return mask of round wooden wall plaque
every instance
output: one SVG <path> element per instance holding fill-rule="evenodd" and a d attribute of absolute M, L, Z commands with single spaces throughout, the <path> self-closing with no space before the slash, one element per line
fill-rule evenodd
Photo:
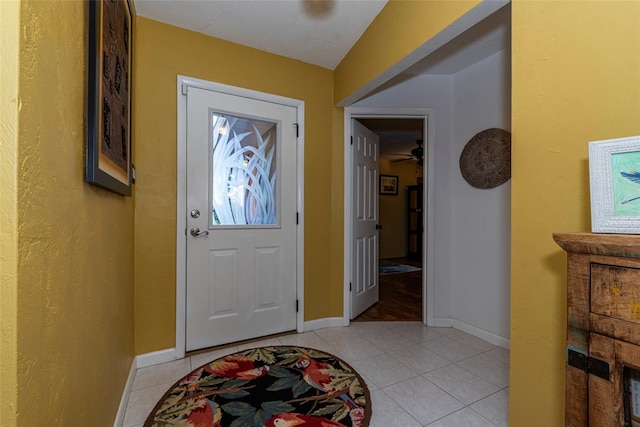
<path fill-rule="evenodd" d="M 477 188 L 486 189 L 493 188 L 502 184 L 509 180 L 511 176 L 511 136 L 510 132 L 496 128 L 491 128 L 480 132 L 470 139 L 463 150 L 460 157 L 460 169 L 463 177 L 469 184 Z"/>

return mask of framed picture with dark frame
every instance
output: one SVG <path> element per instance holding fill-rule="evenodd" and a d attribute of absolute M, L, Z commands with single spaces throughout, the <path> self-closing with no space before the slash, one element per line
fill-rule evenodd
<path fill-rule="evenodd" d="M 90 183 L 127 196 L 131 195 L 132 176 L 131 145 L 132 24 L 133 20 L 131 6 L 127 0 L 88 0 L 89 6 L 88 95 L 88 107 L 86 157 L 86 181 Z"/>
<path fill-rule="evenodd" d="M 640 136 L 629 137 L 589 142 L 589 159 L 592 232 L 600 233 L 640 234 Z"/>
<path fill-rule="evenodd" d="M 398 195 L 398 176 L 388 175 L 380 175 L 379 180 L 379 194 L 384 195 Z"/>

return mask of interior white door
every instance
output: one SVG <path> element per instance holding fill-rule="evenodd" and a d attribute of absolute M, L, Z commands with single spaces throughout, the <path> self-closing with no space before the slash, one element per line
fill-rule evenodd
<path fill-rule="evenodd" d="M 187 87 L 187 127 L 186 274 L 186 350 L 189 351 L 296 329 L 296 194 L 297 178 L 296 165 L 297 147 L 295 122 L 297 110 L 293 107 L 192 87 Z"/>
<path fill-rule="evenodd" d="M 352 120 L 353 154 L 352 228 L 353 232 L 351 304 L 350 318 L 353 319 L 379 300 L 378 272 L 378 161 L 378 149 L 379 137 L 356 120 Z"/>

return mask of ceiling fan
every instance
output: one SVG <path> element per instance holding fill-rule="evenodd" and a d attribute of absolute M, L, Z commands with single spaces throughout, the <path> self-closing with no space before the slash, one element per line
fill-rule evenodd
<path fill-rule="evenodd" d="M 398 153 L 391 153 L 389 154 L 406 157 L 408 158 L 395 160 L 391 161 L 391 163 L 395 163 L 410 160 L 416 160 L 418 165 L 423 166 L 424 156 L 423 139 L 417 139 L 416 141 L 417 147 L 412 149 L 410 152 L 412 154 Z"/>

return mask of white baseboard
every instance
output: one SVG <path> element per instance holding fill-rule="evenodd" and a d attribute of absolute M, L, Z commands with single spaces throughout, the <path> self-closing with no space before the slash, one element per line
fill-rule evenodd
<path fill-rule="evenodd" d="M 510 348 L 510 340 L 487 331 L 481 329 L 469 324 L 457 320 L 453 320 L 453 327 L 469 334 L 475 336 L 491 343 L 492 344 L 508 349 Z"/>
<path fill-rule="evenodd" d="M 309 331 L 333 327 L 340 327 L 344 326 L 344 321 L 343 317 L 335 317 L 331 318 L 325 318 L 308 321 L 304 322 L 304 331 L 308 332 Z"/>
<path fill-rule="evenodd" d="M 433 324 L 427 326 L 438 327 L 453 327 L 453 320 L 449 318 L 434 318 L 433 320 Z"/>
<path fill-rule="evenodd" d="M 124 418 L 135 376 L 137 369 L 175 360 L 176 360 L 176 353 L 175 348 L 162 350 L 135 356 L 132 361 L 128 377 L 122 395 L 114 423 L 114 427 L 121 427 L 124 421 Z"/>
<path fill-rule="evenodd" d="M 175 347 L 170 349 L 160 350 L 155 352 L 147 353 L 136 356 L 137 369 L 142 368 L 175 360 L 177 359 Z"/>
<path fill-rule="evenodd" d="M 134 380 L 137 367 L 135 356 L 132 360 L 130 369 L 126 383 L 122 394 L 120 404 L 116 416 L 114 423 L 114 427 L 121 427 L 124 421 L 125 414 Z"/>

